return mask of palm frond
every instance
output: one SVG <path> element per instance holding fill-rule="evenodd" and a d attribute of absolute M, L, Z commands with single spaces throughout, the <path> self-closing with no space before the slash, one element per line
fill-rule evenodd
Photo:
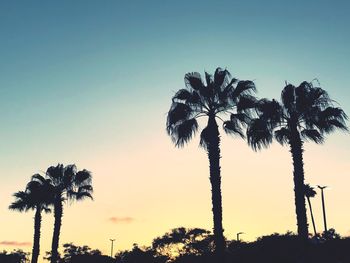
<path fill-rule="evenodd" d="M 225 70 L 227 69 L 223 70 L 222 68 L 218 67 L 215 72 L 214 75 L 214 87 L 219 91 L 223 90 L 229 83 L 231 81 L 229 80 L 231 76 L 229 72 L 229 71 Z"/>
<path fill-rule="evenodd" d="M 282 102 L 284 107 L 289 111 L 293 111 L 295 107 L 296 96 L 295 91 L 296 87 L 291 84 L 287 84 L 283 90 L 282 91 L 281 96 L 281 100 Z"/>
<path fill-rule="evenodd" d="M 247 94 L 245 94 L 240 96 L 236 106 L 237 106 L 237 111 L 240 112 L 244 112 L 248 110 L 253 109 L 256 105 L 257 100 L 256 99 L 255 97 Z"/>
<path fill-rule="evenodd" d="M 52 183 L 58 183 L 60 181 L 64 171 L 64 167 L 63 164 L 59 164 L 56 166 L 52 166 L 48 168 L 46 172 L 46 176 L 54 182 Z"/>
<path fill-rule="evenodd" d="M 283 116 L 283 109 L 279 102 L 275 100 L 261 99 L 256 104 L 256 108 L 261 114 L 260 116 L 271 124 L 276 125 L 282 122 Z"/>
<path fill-rule="evenodd" d="M 92 177 L 91 172 L 85 169 L 82 170 L 77 172 L 74 177 L 74 184 L 77 186 L 84 186 L 88 187 L 86 189 L 90 188 L 89 187 L 93 188 L 89 185 L 91 183 L 92 179 Z"/>
<path fill-rule="evenodd" d="M 237 121 L 241 123 L 243 125 L 247 125 L 250 121 L 251 120 L 250 116 L 244 113 L 232 113 L 230 117 L 230 120 L 233 121 Z"/>
<path fill-rule="evenodd" d="M 242 138 L 243 138 L 244 140 L 245 136 L 242 126 L 238 123 L 237 119 L 234 120 L 226 121 L 223 123 L 223 128 L 226 133 L 232 135 L 238 135 Z"/>
<path fill-rule="evenodd" d="M 274 134 L 275 137 L 277 141 L 278 142 L 282 145 L 284 145 L 288 143 L 290 138 L 290 130 L 288 128 L 284 127 L 283 127 L 280 129 L 275 131 Z"/>
<path fill-rule="evenodd" d="M 78 201 L 80 201 L 88 198 L 92 200 L 93 200 L 92 194 L 89 192 L 77 192 L 75 198 Z"/>
<path fill-rule="evenodd" d="M 335 130 L 335 129 L 339 129 L 344 131 L 348 131 L 348 128 L 346 124 L 346 120 L 348 120 L 348 116 L 345 113 L 341 108 L 331 107 L 327 107 L 327 108 L 320 112 L 317 117 L 317 122 L 316 120 L 315 125 L 319 128 L 321 132 L 329 133 Z"/>
<path fill-rule="evenodd" d="M 176 93 L 173 97 L 173 101 L 175 100 L 186 101 L 192 96 L 192 92 L 188 91 L 190 90 L 184 89 L 180 89 L 180 90 L 176 92 Z"/>
<path fill-rule="evenodd" d="M 193 135 L 194 136 L 198 129 L 198 125 L 197 120 L 193 118 L 193 119 L 186 120 L 181 123 L 177 125 L 171 130 L 171 134 L 170 134 L 175 144 L 175 146 L 179 147 L 183 147 L 188 141 L 192 139 Z"/>
<path fill-rule="evenodd" d="M 31 177 L 31 181 L 37 181 L 41 183 L 42 184 L 46 183 L 47 179 L 43 176 L 39 174 L 35 174 Z"/>
<path fill-rule="evenodd" d="M 247 80 L 242 80 L 237 83 L 237 85 L 232 94 L 232 98 L 234 99 L 239 97 L 240 96 L 244 94 L 251 94 L 252 92 L 256 92 L 256 87 L 253 81 Z"/>
<path fill-rule="evenodd" d="M 304 129 L 301 132 L 301 136 L 305 139 L 307 140 L 311 140 L 318 144 L 323 143 L 324 141 L 324 137 L 318 130 L 314 129 Z"/>
<path fill-rule="evenodd" d="M 186 87 L 187 87 L 194 90 L 198 90 L 204 87 L 200 73 L 196 72 L 191 72 L 193 73 L 188 73 L 186 74 L 184 79 Z"/>
<path fill-rule="evenodd" d="M 205 76 L 206 82 L 207 85 L 205 86 L 210 87 L 212 86 L 213 78 L 212 80 L 212 75 L 207 72 L 205 72 Z"/>
<path fill-rule="evenodd" d="M 35 207 L 28 193 L 24 191 L 19 191 L 13 194 L 14 198 L 15 196 L 15 200 L 14 202 L 10 204 L 9 209 L 11 210 L 15 210 L 20 212 L 27 211 L 30 209 L 34 209 Z"/>
<path fill-rule="evenodd" d="M 182 103 L 172 103 L 171 109 L 169 111 L 167 117 L 167 131 L 169 135 L 172 131 L 171 131 L 178 122 L 181 122 L 186 120 L 191 116 L 193 112 L 190 106 L 186 104 Z"/>
<path fill-rule="evenodd" d="M 248 143 L 255 151 L 259 150 L 264 147 L 267 148 L 272 142 L 273 136 L 272 131 L 269 127 L 266 121 L 262 120 L 264 119 L 256 118 L 258 119 L 253 119 L 250 123 L 247 130 L 247 135 Z"/>

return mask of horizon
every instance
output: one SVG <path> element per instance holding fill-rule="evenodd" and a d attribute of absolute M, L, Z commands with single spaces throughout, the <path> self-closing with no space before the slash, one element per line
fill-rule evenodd
<path fill-rule="evenodd" d="M 263 4 L 253 1 L 221 1 L 219 5 L 204 0 L 200 5 L 184 1 L 168 2 L 155 1 L 147 4 L 141 1 L 124 2 L 106 1 L 104 5 L 94 1 L 27 2 L 5 1 L 0 4 L 0 28 L 3 37 L 0 47 L 0 104 L 1 110 L 0 171 L 3 181 L 0 187 L 1 212 L 0 239 L 0 250 L 12 251 L 21 242 L 25 251 L 31 251 L 34 212 L 20 213 L 8 210 L 8 205 L 14 200 L 12 194 L 23 189 L 31 176 L 59 163 L 77 165 L 78 169 L 87 169 L 93 173 L 94 200 L 65 205 L 60 244 L 71 242 L 77 245 L 87 245 L 109 255 L 110 238 L 115 238 L 114 252 L 131 248 L 133 243 L 150 246 L 152 239 L 179 226 L 212 229 L 208 159 L 205 150 L 199 148 L 199 134 L 182 149 L 175 148 L 166 132 L 166 117 L 174 92 L 185 87 L 184 76 L 187 72 L 213 73 L 217 67 L 227 68 L 235 78 L 254 80 L 258 91 L 257 97 L 275 98 L 280 101 L 280 95 L 286 81 L 295 85 L 315 79 L 346 112 L 350 115 L 350 80 L 346 77 L 350 65 L 350 36 L 347 32 L 350 20 L 346 12 L 350 6 L 348 2 L 315 1 L 303 2 L 271 1 Z M 224 235 L 233 240 L 238 232 L 245 232 L 241 239 L 251 241 L 260 236 L 277 232 L 296 231 L 292 169 L 292 161 L 289 149 L 274 142 L 270 148 L 255 152 L 241 138 L 228 136 L 220 129 Z M 350 236 L 350 212 L 345 208 L 350 199 L 348 194 L 350 142 L 346 133 L 338 131 L 327 136 L 324 144 L 305 143 L 305 183 L 331 186 L 325 192 L 328 224 L 343 236 Z M 52 237 L 53 215 L 43 215 L 40 263 L 45 251 L 49 251 Z M 322 214 L 319 190 L 312 202 L 318 228 L 322 230 Z"/>

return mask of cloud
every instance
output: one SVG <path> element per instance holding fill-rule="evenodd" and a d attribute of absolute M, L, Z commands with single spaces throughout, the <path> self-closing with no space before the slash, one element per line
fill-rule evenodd
<path fill-rule="evenodd" d="M 124 223 L 130 223 L 134 221 L 135 219 L 131 217 L 110 217 L 108 220 L 111 222 L 115 224 Z"/>
<path fill-rule="evenodd" d="M 23 247 L 27 246 L 31 246 L 31 243 L 29 242 L 25 242 L 9 241 L 0 241 L 0 245 L 10 246 Z"/>

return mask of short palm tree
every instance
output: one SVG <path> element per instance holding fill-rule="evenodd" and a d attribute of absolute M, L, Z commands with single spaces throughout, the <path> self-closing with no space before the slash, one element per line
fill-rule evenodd
<path fill-rule="evenodd" d="M 52 243 L 51 259 L 51 263 L 57 263 L 58 257 L 58 253 L 59 239 L 62 220 L 63 210 L 63 203 L 66 201 L 78 201 L 82 200 L 86 198 L 92 198 L 92 193 L 93 189 L 91 183 L 92 176 L 90 172 L 86 170 L 77 171 L 76 165 L 70 165 L 64 166 L 63 164 L 59 164 L 56 166 L 52 166 L 47 169 L 46 173 L 46 177 L 50 180 L 53 187 L 54 200 L 53 204 L 54 208 L 54 218 L 55 216 L 54 229 Z"/>
<path fill-rule="evenodd" d="M 315 223 L 312 209 L 311 202 L 310 198 L 311 198 L 315 197 L 317 193 L 314 189 L 314 188 L 309 185 L 310 184 L 305 184 L 304 192 L 305 196 L 307 199 L 310 211 L 311 218 L 313 226 L 314 234 L 316 237 L 317 235 L 316 227 Z"/>
<path fill-rule="evenodd" d="M 199 129 L 198 118 L 205 116 L 208 120 L 206 127 L 201 131 L 200 138 L 200 144 L 207 152 L 209 160 L 210 175 L 210 179 L 212 191 L 212 206 L 214 226 L 214 235 L 216 254 L 223 257 L 225 246 L 225 240 L 223 235 L 222 218 L 221 177 L 220 172 L 220 135 L 218 127 L 217 120 L 223 121 L 223 128 L 226 133 L 245 137 L 243 129 L 246 124 L 249 120 L 249 108 L 254 106 L 255 99 L 250 93 L 255 90 L 255 84 L 251 81 L 240 81 L 231 77 L 229 72 L 218 67 L 213 76 L 205 72 L 206 85 L 198 72 L 185 74 L 185 81 L 186 89 L 181 89 L 173 96 L 171 106 L 167 116 L 167 131 L 176 146 L 181 147 L 190 141 Z M 226 121 L 222 120 L 227 116 L 230 116 Z"/>
<path fill-rule="evenodd" d="M 304 187 L 303 146 L 304 140 L 311 140 L 318 144 L 324 142 L 325 135 L 332 132 L 336 129 L 347 130 L 346 122 L 347 117 L 343 110 L 338 107 L 334 107 L 333 102 L 329 97 L 326 91 L 319 87 L 314 87 L 312 83 L 304 81 L 297 87 L 287 83 L 281 94 L 282 103 L 272 100 L 262 99 L 256 103 L 257 118 L 252 120 L 247 130 L 248 142 L 254 150 L 260 149 L 269 145 L 272 141 L 274 137 L 281 145 L 288 144 L 292 155 L 294 170 L 293 174 L 294 180 L 295 201 L 298 231 L 298 235 L 303 239 L 307 239 L 308 235 L 308 229 L 305 204 Z"/>
<path fill-rule="evenodd" d="M 35 210 L 34 225 L 34 236 L 31 263 L 38 263 L 38 257 L 40 253 L 40 234 L 42 217 L 41 215 L 42 211 L 46 212 L 50 212 L 49 205 L 51 205 L 53 200 L 52 197 L 52 190 L 51 186 L 50 181 L 36 175 L 27 185 L 25 191 L 20 191 L 15 193 L 14 196 L 16 200 L 9 206 L 9 209 L 18 211 L 23 212 L 30 210 Z"/>

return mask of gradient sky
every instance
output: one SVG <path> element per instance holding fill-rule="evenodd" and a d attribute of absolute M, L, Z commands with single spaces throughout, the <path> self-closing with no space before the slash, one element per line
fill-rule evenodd
<path fill-rule="evenodd" d="M 191 1 L 21 1 L 6 0 L 0 2 L 0 178 L 0 250 L 16 248 L 5 242 L 32 242 L 33 228 L 33 213 L 21 214 L 7 210 L 14 192 L 23 189 L 30 176 L 60 162 L 67 164 L 74 163 L 93 172 L 96 199 L 65 207 L 60 243 L 71 242 L 100 249 L 109 254 L 110 238 L 116 238 L 116 249 L 130 249 L 133 243 L 149 245 L 154 237 L 178 226 L 212 228 L 208 162 L 205 152 L 198 147 L 198 137 L 185 149 L 175 149 L 165 131 L 165 119 L 172 95 L 183 86 L 184 74 L 191 71 L 214 71 L 217 66 L 225 67 L 237 78 L 255 80 L 260 97 L 278 98 L 286 80 L 297 85 L 302 81 L 318 78 L 323 88 L 350 114 L 350 82 L 348 74 L 350 67 L 349 1 L 306 1 Z M 295 231 L 295 221 L 291 157 L 288 149 L 275 144 L 269 149 L 255 154 L 243 141 L 222 135 L 222 161 L 224 221 L 225 233 L 228 238 L 234 238 L 237 232 L 244 231 L 243 239 L 252 240 L 261 235 L 276 232 Z M 326 192 L 328 224 L 343 235 L 350 235 L 349 185 L 350 181 L 350 135 L 338 132 L 330 136 L 323 146 L 307 144 L 305 150 L 306 183 L 331 185 Z M 43 220 L 42 239 L 42 253 L 50 248 L 53 222 L 52 215 L 46 215 Z M 317 226 L 322 231 L 321 202 L 319 194 L 313 201 Z M 31 246 L 25 245 L 23 249 L 30 252 Z"/>

